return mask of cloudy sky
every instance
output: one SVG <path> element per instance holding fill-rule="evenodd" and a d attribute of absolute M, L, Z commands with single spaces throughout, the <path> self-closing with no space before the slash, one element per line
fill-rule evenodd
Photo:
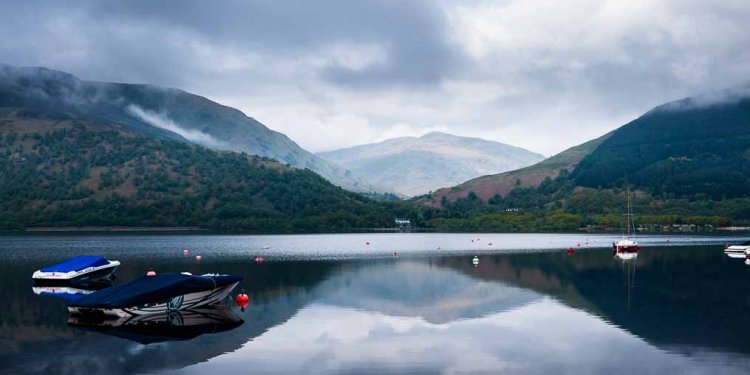
<path fill-rule="evenodd" d="M 277 131 L 281 131 L 310 151 L 321 151 L 435 130 L 505 142 L 549 155 L 610 131 L 658 104 L 698 93 L 721 89 L 750 81 L 750 4 L 746 1 L 635 0 L 431 1 L 309 1 L 20 1 L 0 2 L 0 62 L 13 65 L 42 66 L 64 70 L 90 80 L 148 83 L 180 88 L 238 108 Z"/>

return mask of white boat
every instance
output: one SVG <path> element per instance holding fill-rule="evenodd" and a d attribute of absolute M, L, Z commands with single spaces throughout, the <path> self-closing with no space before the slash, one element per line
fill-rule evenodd
<path fill-rule="evenodd" d="M 101 290 L 79 299 L 68 305 L 68 309 L 71 314 L 96 315 L 104 315 L 120 317 L 129 317 L 141 315 L 160 314 L 195 308 L 216 303 L 224 299 L 236 286 L 243 279 L 237 276 L 210 274 L 195 276 L 189 274 L 171 273 L 167 273 L 151 276 L 145 276 L 128 283 Z"/>
<path fill-rule="evenodd" d="M 746 258 L 750 253 L 750 240 L 739 245 L 733 245 L 729 246 L 724 249 L 724 253 L 728 256 L 732 258 Z"/>
<path fill-rule="evenodd" d="M 631 212 L 631 194 L 628 187 L 627 194 L 627 203 L 626 224 L 625 238 L 613 244 L 613 253 L 622 259 L 630 259 L 634 258 L 624 254 L 637 254 L 640 249 L 640 245 L 635 240 L 635 229 L 634 216 Z"/>
<path fill-rule="evenodd" d="M 33 273 L 32 277 L 36 285 L 75 284 L 86 284 L 111 279 L 120 262 L 115 260 L 111 261 L 99 256 L 85 256 L 77 256 L 56 264 L 42 268 Z"/>

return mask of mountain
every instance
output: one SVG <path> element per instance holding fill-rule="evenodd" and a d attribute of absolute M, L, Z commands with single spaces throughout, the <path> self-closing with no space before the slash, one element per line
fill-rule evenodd
<path fill-rule="evenodd" d="M 451 188 L 445 188 L 413 200 L 424 208 L 414 222 L 439 230 L 531 230 L 572 230 L 585 226 L 604 228 L 617 228 L 621 222 L 626 199 L 626 187 L 634 192 L 636 222 L 661 230 L 665 224 L 707 229 L 717 226 L 750 225 L 750 84 L 717 92 L 683 99 L 658 106 L 634 120 L 603 136 L 565 151 L 533 166 L 514 171 L 475 179 Z"/>
<path fill-rule="evenodd" d="M 561 172 L 574 170 L 580 161 L 599 146 L 605 140 L 612 134 L 610 133 L 580 145 L 571 148 L 531 166 L 507 172 L 479 177 L 465 182 L 453 187 L 440 189 L 434 192 L 427 204 L 439 203 L 444 196 L 450 201 L 454 201 L 459 198 L 466 198 L 472 192 L 485 202 L 497 195 L 504 196 L 517 187 L 536 187 L 547 178 L 556 178 Z"/>
<path fill-rule="evenodd" d="M 220 230 L 239 230 L 253 232 L 306 232 L 335 231 L 390 226 L 394 216 L 386 210 L 386 206 L 335 186 L 311 171 L 291 168 L 267 158 L 228 151 L 217 151 L 179 140 L 146 135 L 128 125 L 70 113 L 39 114 L 20 109 L 0 109 L 0 229 L 16 229 L 39 226 L 127 226 L 196 227 Z"/>
<path fill-rule="evenodd" d="M 716 199 L 740 197 L 750 195 L 750 84 L 715 93 L 684 99 L 659 106 L 633 121 L 619 128 L 581 161 L 571 176 L 578 186 L 608 188 L 630 185 L 643 189 L 655 195 L 689 196 Z"/>
<path fill-rule="evenodd" d="M 68 73 L 42 68 L 19 68 L 0 64 L 0 108 L 10 108 L 23 109 L 27 117 L 39 114 L 50 116 L 58 114 L 74 114 L 80 117 L 121 125 L 131 130 L 154 136 L 198 144 L 217 150 L 230 150 L 268 157 L 301 169 L 307 168 L 321 175 L 335 184 L 354 191 L 371 192 L 376 189 L 348 171 L 322 159 L 301 148 L 285 135 L 274 131 L 236 109 L 221 105 L 205 98 L 181 90 L 150 85 L 84 81 Z"/>
<path fill-rule="evenodd" d="M 356 175 L 365 177 L 394 192 L 409 196 L 423 194 L 447 185 L 452 185 L 483 175 L 521 168 L 542 160 L 543 156 L 521 148 L 501 143 L 474 138 L 461 137 L 438 132 L 434 132 L 418 137 L 404 137 L 387 140 L 379 143 L 357 146 L 318 154 L 319 156 L 350 170 Z"/>
<path fill-rule="evenodd" d="M 452 187 L 438 190 L 432 196 L 433 203 L 445 196 L 450 201 L 467 197 L 471 191 L 485 202 L 496 195 L 506 196 L 517 187 L 537 187 L 547 178 L 555 179 L 562 171 L 568 172 L 571 183 L 582 188 L 613 188 L 629 186 L 642 189 L 654 195 L 693 196 L 716 199 L 738 197 L 750 195 L 750 84 L 717 92 L 683 99 L 658 106 L 638 118 L 603 136 L 567 150 L 532 166 L 509 172 L 477 178 Z"/>

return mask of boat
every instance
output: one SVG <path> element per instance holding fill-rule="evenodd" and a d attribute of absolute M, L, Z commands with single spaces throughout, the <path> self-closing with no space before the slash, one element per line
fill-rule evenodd
<path fill-rule="evenodd" d="M 627 193 L 627 205 L 625 238 L 613 244 L 613 253 L 623 259 L 627 258 L 630 259 L 635 256 L 640 250 L 640 245 L 635 240 L 635 229 L 634 216 L 631 211 L 631 195 L 629 187 Z"/>
<path fill-rule="evenodd" d="M 210 334 L 228 331 L 236 328 L 245 323 L 226 305 L 211 305 L 194 309 L 170 312 L 170 313 L 144 315 L 125 317 L 118 317 L 74 315 L 69 316 L 67 324 L 80 329 L 102 333 L 134 341 L 146 345 L 160 342 L 189 340 L 204 334 Z"/>
<path fill-rule="evenodd" d="M 115 286 L 92 293 L 69 304 L 68 309 L 71 314 L 92 315 L 105 315 L 119 317 L 167 313 L 180 310 L 192 309 L 216 303 L 224 299 L 236 286 L 243 278 L 231 275 L 209 274 L 195 276 L 188 273 L 164 273 L 151 276 L 145 276 L 127 283 Z"/>
<path fill-rule="evenodd" d="M 74 257 L 53 265 L 42 268 L 33 273 L 32 278 L 36 285 L 54 285 L 77 284 L 88 284 L 112 279 L 116 270 L 119 266 L 120 262 L 115 260 L 111 261 L 99 256 L 84 255 Z"/>
<path fill-rule="evenodd" d="M 738 245 L 733 245 L 725 247 L 724 252 L 726 255 L 732 258 L 746 258 L 750 253 L 750 241 L 748 241 Z"/>

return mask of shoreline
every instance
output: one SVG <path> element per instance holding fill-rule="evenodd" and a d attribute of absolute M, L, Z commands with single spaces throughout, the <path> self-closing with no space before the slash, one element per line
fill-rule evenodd
<path fill-rule="evenodd" d="M 143 233 L 160 234 L 189 234 L 246 235 L 278 235 L 331 234 L 358 234 L 401 233 L 466 234 L 476 233 L 480 234 L 616 234 L 620 231 L 599 230 L 595 231 L 584 228 L 571 231 L 500 231 L 496 232 L 478 231 L 441 231 L 430 228 L 402 230 L 398 228 L 363 228 L 359 230 L 342 231 L 301 232 L 285 232 L 219 231 L 197 227 L 134 227 L 112 226 L 86 226 L 80 227 L 62 226 L 60 227 L 33 227 L 15 230 L 0 230 L 0 236 L 7 235 L 40 234 L 83 234 L 87 233 L 98 234 L 116 233 L 131 234 Z M 700 234 L 707 235 L 711 234 L 718 235 L 735 235 L 745 233 L 750 233 L 750 227 L 720 227 L 710 231 L 639 231 L 638 234 L 649 235 L 693 235 Z"/>
<path fill-rule="evenodd" d="M 197 227 L 132 227 L 110 226 L 99 227 L 95 226 L 85 226 L 83 227 L 35 227 L 27 228 L 15 231 L 6 231 L 6 233 L 56 233 L 60 232 L 64 233 L 68 232 L 72 233 L 85 232 L 210 232 L 210 230 Z"/>

